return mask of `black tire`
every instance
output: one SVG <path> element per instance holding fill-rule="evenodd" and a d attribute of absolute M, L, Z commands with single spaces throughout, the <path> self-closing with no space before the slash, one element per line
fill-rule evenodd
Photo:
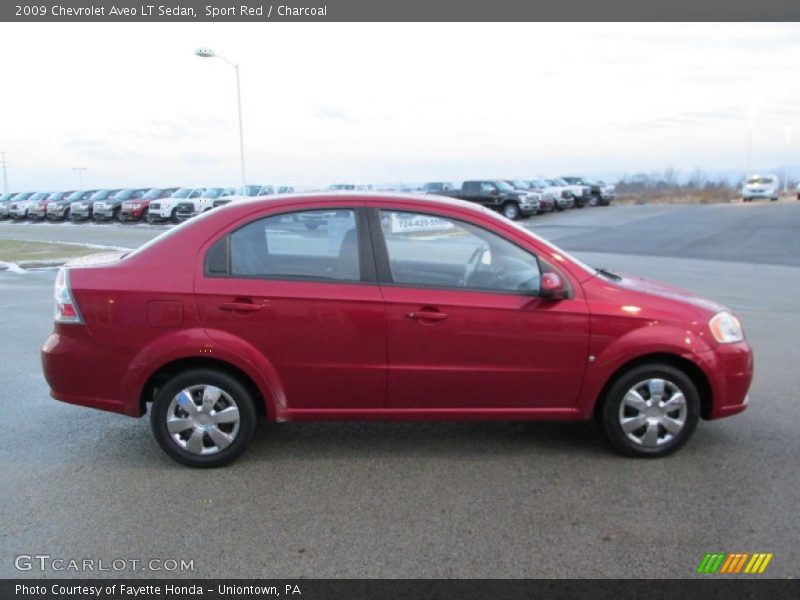
<path fill-rule="evenodd" d="M 652 363 L 636 367 L 623 374 L 611 387 L 603 400 L 598 416 L 607 439 L 616 450 L 627 456 L 646 458 L 656 458 L 666 456 L 676 451 L 688 441 L 696 427 L 700 416 L 700 403 L 699 394 L 694 383 L 682 370 L 667 364 Z M 631 440 L 623 430 L 620 421 L 624 412 L 630 409 L 622 407 L 623 400 L 629 391 L 651 379 L 663 380 L 683 394 L 686 409 L 682 429 L 670 439 L 665 439 L 669 432 L 661 425 L 656 425 L 659 438 L 663 434 L 665 440 L 654 447 L 649 447 Z M 637 429 L 629 434 L 635 437 Z M 646 430 L 649 426 L 642 424 Z"/>
<path fill-rule="evenodd" d="M 516 220 L 521 217 L 521 212 L 518 203 L 514 202 L 506 202 L 502 207 L 501 211 L 503 215 L 507 218 L 512 221 Z"/>
<path fill-rule="evenodd" d="M 171 213 L 170 220 L 175 223 L 179 222 L 178 221 L 177 212 L 177 207 L 173 209 Z"/>
<path fill-rule="evenodd" d="M 145 222 L 149 221 L 149 208 L 145 208 L 141 214 L 139 218 L 140 221 Z"/>
<path fill-rule="evenodd" d="M 151 427 L 156 440 L 163 450 L 173 459 L 187 466 L 203 468 L 219 467 L 229 463 L 239 456 L 246 448 L 251 440 L 256 427 L 257 414 L 252 396 L 239 380 L 223 372 L 211 369 L 192 369 L 176 375 L 161 388 L 153 404 L 151 411 Z M 237 408 L 239 417 L 238 430 L 230 445 L 211 454 L 201 454 L 193 453 L 179 445 L 167 428 L 168 412 L 173 399 L 183 390 L 196 386 L 205 386 L 217 387 L 231 399 Z M 204 434 L 203 443 L 209 443 L 213 441 Z"/>
<path fill-rule="evenodd" d="M 601 204 L 601 200 L 598 194 L 593 194 L 590 196 L 589 203 L 588 201 L 589 206 L 594 207 L 598 206 Z"/>

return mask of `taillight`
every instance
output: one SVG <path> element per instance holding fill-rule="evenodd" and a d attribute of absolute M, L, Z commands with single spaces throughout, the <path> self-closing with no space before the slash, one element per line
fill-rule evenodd
<path fill-rule="evenodd" d="M 82 324 L 83 322 L 77 306 L 70 290 L 68 272 L 67 268 L 61 268 L 58 273 L 55 283 L 54 291 L 55 301 L 55 321 L 59 323 Z"/>

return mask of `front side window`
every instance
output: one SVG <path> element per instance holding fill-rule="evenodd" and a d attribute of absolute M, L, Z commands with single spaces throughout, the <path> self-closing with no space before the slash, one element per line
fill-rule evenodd
<path fill-rule="evenodd" d="M 419 213 L 388 211 L 381 211 L 381 225 L 386 243 L 391 276 L 394 283 L 412 286 L 454 288 L 536 294 L 539 290 L 540 268 L 536 257 L 505 239 L 480 227 L 462 221 Z"/>
<path fill-rule="evenodd" d="M 349 209 L 305 211 L 272 216 L 257 220 L 232 233 L 230 239 L 230 274 L 235 277 L 246 277 L 284 279 L 347 281 L 359 281 L 361 277 L 356 219 L 354 211 Z"/>

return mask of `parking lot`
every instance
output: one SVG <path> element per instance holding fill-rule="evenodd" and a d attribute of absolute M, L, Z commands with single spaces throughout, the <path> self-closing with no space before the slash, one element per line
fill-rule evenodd
<path fill-rule="evenodd" d="M 52 270 L 0 273 L 0 305 L 4 311 L 0 380 L 3 421 L 0 514 L 0 577 L 78 576 L 82 573 L 17 571 L 13 559 L 18 554 L 44 554 L 67 559 L 193 559 L 193 572 L 171 572 L 170 576 L 233 577 L 691 577 L 706 552 L 772 552 L 769 577 L 800 576 L 797 522 L 800 407 L 796 341 L 800 335 L 800 202 L 739 204 L 626 206 L 552 213 L 522 223 L 592 265 L 667 281 L 723 302 L 741 316 L 757 360 L 750 408 L 740 416 L 701 424 L 690 443 L 673 457 L 655 461 L 624 459 L 611 450 L 591 423 L 270 424 L 261 427 L 248 453 L 227 468 L 200 472 L 177 465 L 156 446 L 147 422 L 51 401 L 41 373 L 38 350 L 52 328 Z M 136 247 L 164 230 L 161 226 L 90 226 L 0 223 L 0 237 Z M 151 571 L 123 571 L 126 576 L 159 576 Z"/>

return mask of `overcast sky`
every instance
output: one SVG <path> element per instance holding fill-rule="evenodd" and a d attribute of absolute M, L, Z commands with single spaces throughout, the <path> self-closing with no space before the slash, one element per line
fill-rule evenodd
<path fill-rule="evenodd" d="M 0 151 L 6 151 L 11 189 L 72 189 L 78 184 L 74 166 L 87 167 L 83 186 L 236 185 L 239 177 L 234 71 L 220 60 L 195 58 L 193 50 L 204 45 L 241 64 L 246 159 L 249 183 L 320 185 L 342 181 L 389 182 L 573 173 L 632 172 L 673 167 L 683 171 L 746 168 L 749 125 L 753 119 L 753 169 L 778 167 L 786 162 L 786 128 L 794 128 L 788 163 L 800 165 L 800 26 L 791 24 L 276 24 L 141 24 L 68 24 L 0 23 Z"/>

